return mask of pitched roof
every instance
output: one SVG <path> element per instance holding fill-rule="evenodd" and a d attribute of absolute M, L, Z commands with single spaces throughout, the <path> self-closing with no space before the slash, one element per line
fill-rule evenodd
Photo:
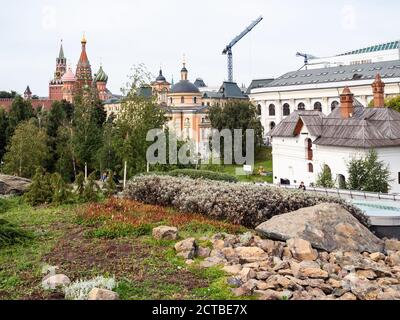
<path fill-rule="evenodd" d="M 382 44 L 372 46 L 347 52 L 342 54 L 337 55 L 339 56 L 350 55 L 368 53 L 382 51 L 389 50 L 398 49 L 400 44 L 400 41 L 392 41 L 394 42 L 389 42 Z"/>
<path fill-rule="evenodd" d="M 249 94 L 250 94 L 252 89 L 262 88 L 266 86 L 274 80 L 273 78 L 269 78 L 265 79 L 257 79 L 253 80 L 248 88 L 246 93 Z"/>
<path fill-rule="evenodd" d="M 223 96 L 225 98 L 247 99 L 247 96 L 243 94 L 242 90 L 239 87 L 236 82 L 230 82 L 224 81 L 219 91 Z"/>
<path fill-rule="evenodd" d="M 289 72 L 274 80 L 262 86 L 262 88 L 282 87 L 289 86 L 305 85 L 327 83 L 349 81 L 374 80 L 377 73 L 380 72 L 382 79 L 399 78 L 400 76 L 400 60 L 392 60 L 394 61 L 389 61 L 356 65 L 350 65 L 326 68 L 303 70 Z"/>
<path fill-rule="evenodd" d="M 340 108 L 336 108 L 329 116 L 325 116 L 319 111 L 296 111 L 289 116 L 270 132 L 271 137 L 293 137 L 296 135 L 295 130 L 297 124 L 300 119 L 307 128 L 310 134 L 316 138 L 313 144 L 328 146 L 341 146 L 346 147 L 369 148 L 391 146 L 400 146 L 400 113 L 390 108 L 366 108 L 355 105 L 353 117 L 348 119 L 343 119 L 340 114 Z"/>

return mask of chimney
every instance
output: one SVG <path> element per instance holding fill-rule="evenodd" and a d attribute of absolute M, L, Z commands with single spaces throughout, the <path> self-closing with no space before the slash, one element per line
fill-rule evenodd
<path fill-rule="evenodd" d="M 385 99 L 384 90 L 385 85 L 384 82 L 382 80 L 381 76 L 378 72 L 375 79 L 375 80 L 372 85 L 374 97 L 374 107 L 377 108 L 384 108 L 385 104 L 384 97 Z"/>
<path fill-rule="evenodd" d="M 354 96 L 348 87 L 345 87 L 344 91 L 343 92 L 340 97 L 340 103 L 341 101 L 340 109 L 340 113 L 342 118 L 345 119 L 351 118 L 353 115 L 354 109 L 353 111 Z"/>

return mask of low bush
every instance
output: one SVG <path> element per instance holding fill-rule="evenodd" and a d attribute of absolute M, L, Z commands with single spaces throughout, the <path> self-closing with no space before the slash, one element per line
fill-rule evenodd
<path fill-rule="evenodd" d="M 102 289 L 113 290 L 117 285 L 115 278 L 107 278 L 100 276 L 90 280 L 79 280 L 71 284 L 64 288 L 65 299 L 70 300 L 88 300 L 88 295 L 92 289 L 97 288 Z"/>
<path fill-rule="evenodd" d="M 286 190 L 270 187 L 239 183 L 239 184 L 205 180 L 194 180 L 182 177 L 148 176 L 139 176 L 131 180 L 123 194 L 127 198 L 149 204 L 164 206 L 170 206 L 182 212 L 189 212 L 198 213 L 213 219 L 223 220 L 253 228 L 275 216 L 322 203 L 339 203 L 364 225 L 369 227 L 369 220 L 361 210 L 341 199 L 330 197 L 309 194 L 304 192 Z"/>
<path fill-rule="evenodd" d="M 188 177 L 194 179 L 205 179 L 217 181 L 234 182 L 238 182 L 237 178 L 231 175 L 219 172 L 209 171 L 204 170 L 182 169 L 178 169 L 167 173 L 167 175 L 175 177 Z"/>
<path fill-rule="evenodd" d="M 10 245 L 19 244 L 24 242 L 30 239 L 32 239 L 32 235 L 18 228 L 4 219 L 0 219 L 0 248 Z"/>

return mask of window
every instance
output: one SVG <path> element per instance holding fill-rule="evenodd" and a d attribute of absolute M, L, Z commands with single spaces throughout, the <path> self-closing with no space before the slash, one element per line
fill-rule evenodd
<path fill-rule="evenodd" d="M 197 104 L 197 97 L 194 97 L 193 99 L 193 103 L 196 104 Z"/>
<path fill-rule="evenodd" d="M 275 114 L 275 106 L 274 104 L 270 104 L 269 107 L 269 116 L 275 116 L 276 112 Z"/>
<path fill-rule="evenodd" d="M 339 106 L 339 102 L 337 101 L 333 101 L 331 104 L 331 111 L 333 111 Z"/>
<path fill-rule="evenodd" d="M 290 108 L 289 104 L 285 103 L 283 106 L 283 116 L 289 116 L 290 114 Z"/>
<path fill-rule="evenodd" d="M 314 168 L 312 163 L 309 163 L 308 166 L 308 171 L 309 173 L 313 173 L 314 172 Z"/>
<path fill-rule="evenodd" d="M 298 106 L 298 110 L 305 110 L 305 104 L 303 103 L 299 103 Z"/>
<path fill-rule="evenodd" d="M 260 104 L 258 104 L 257 107 L 257 114 L 260 115 L 261 115 L 261 109 L 262 109 Z"/>
<path fill-rule="evenodd" d="M 316 102 L 314 105 L 314 110 L 322 112 L 322 104 L 320 102 Z"/>
<path fill-rule="evenodd" d="M 270 130 L 273 130 L 274 129 L 276 125 L 275 122 L 271 122 L 270 125 Z"/>
<path fill-rule="evenodd" d="M 398 174 L 398 182 L 400 185 L 400 171 Z"/>
<path fill-rule="evenodd" d="M 173 98 L 171 96 L 170 101 L 171 105 L 173 102 Z"/>
<path fill-rule="evenodd" d="M 181 102 L 183 105 L 184 101 L 184 97 L 181 97 Z"/>
<path fill-rule="evenodd" d="M 313 161 L 313 153 L 312 146 L 313 144 L 311 139 L 307 139 L 306 142 L 307 156 L 307 160 L 312 161 Z"/>

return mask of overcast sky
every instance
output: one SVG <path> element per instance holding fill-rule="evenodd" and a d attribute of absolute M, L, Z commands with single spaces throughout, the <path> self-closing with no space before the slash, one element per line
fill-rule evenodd
<path fill-rule="evenodd" d="M 193 82 L 196 77 L 202 77 L 209 86 L 217 86 L 227 78 L 226 57 L 221 54 L 224 47 L 249 24 L 261 15 L 265 18 L 251 33 L 234 47 L 234 78 L 240 84 L 248 85 L 252 78 L 275 77 L 300 67 L 303 60 L 294 56 L 298 50 L 318 56 L 327 56 L 378 43 L 400 39 L 400 0 L 337 0 L 333 1 L 317 0 L 121 0 L 70 0 L 66 1 L 52 0 L 0 0 L 1 7 L 0 16 L 0 90 L 15 90 L 22 93 L 28 83 L 35 95 L 48 96 L 48 82 L 53 75 L 61 38 L 63 39 L 65 54 L 74 71 L 80 52 L 80 42 L 83 32 L 86 32 L 88 54 L 94 74 L 102 61 L 105 72 L 109 75 L 109 87 L 114 93 L 118 93 L 133 65 L 143 63 L 155 75 L 161 65 L 167 79 L 178 79 L 183 54 L 186 55 L 189 77 Z"/>

